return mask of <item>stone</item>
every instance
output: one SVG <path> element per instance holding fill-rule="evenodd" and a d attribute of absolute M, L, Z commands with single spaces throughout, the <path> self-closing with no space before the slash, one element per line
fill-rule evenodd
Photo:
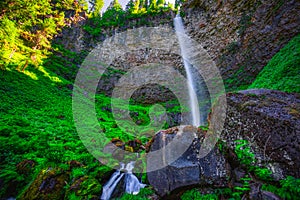
<path fill-rule="evenodd" d="M 300 174 L 300 119 L 298 115 L 300 112 L 300 94 L 290 94 L 274 90 L 260 89 L 252 89 L 227 94 L 227 116 L 223 131 L 221 135 L 221 138 L 233 151 L 235 147 L 235 140 L 241 139 L 246 140 L 249 142 L 251 149 L 254 152 L 257 166 L 269 168 L 273 173 L 273 177 L 276 181 L 289 175 L 299 178 Z"/>
<path fill-rule="evenodd" d="M 50 168 L 46 169 L 45 169 L 40 172 L 36 178 L 24 192 L 20 195 L 20 199 L 28 200 L 41 199 L 63 199 L 65 192 L 65 186 L 67 182 L 69 179 L 69 172 L 59 168 Z"/>
<path fill-rule="evenodd" d="M 214 148 L 208 155 L 203 158 L 199 158 L 198 152 L 201 145 L 201 138 L 194 135 L 191 143 L 188 145 L 188 149 L 177 159 L 163 168 L 155 171 L 151 171 L 147 173 L 148 180 L 149 182 L 160 196 L 164 196 L 176 189 L 194 185 L 220 187 L 227 185 L 227 177 L 229 176 L 229 172 L 226 168 L 227 165 L 224 157 L 217 148 Z M 181 127 L 176 127 L 163 131 L 158 132 L 154 137 L 150 148 L 150 152 L 156 151 L 168 145 L 175 138 L 176 134 L 181 134 L 182 138 L 181 139 L 184 143 L 188 134 L 199 134 L 199 131 L 195 128 L 191 126 Z M 176 148 L 171 152 L 165 151 L 162 157 L 162 162 L 168 160 L 168 156 L 176 156 Z M 151 159 L 147 159 L 147 169 L 151 168 L 151 165 L 155 165 L 159 164 Z"/>
<path fill-rule="evenodd" d="M 85 198 L 92 199 L 90 198 L 99 199 L 101 192 L 102 187 L 101 184 L 94 178 L 92 178 L 87 176 L 83 176 L 73 181 L 73 182 L 70 187 L 66 193 L 65 197 L 68 197 L 68 194 L 72 192 L 75 192 L 76 196 L 80 197 L 81 199 Z"/>

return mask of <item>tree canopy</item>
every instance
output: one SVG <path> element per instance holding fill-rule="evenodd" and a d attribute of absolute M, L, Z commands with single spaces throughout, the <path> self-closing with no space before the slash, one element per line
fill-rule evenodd
<path fill-rule="evenodd" d="M 32 65 L 36 66 L 40 64 L 44 58 L 48 55 L 51 48 L 51 41 L 59 32 L 64 26 L 68 26 L 82 19 L 84 14 L 87 10 L 87 2 L 84 0 L 63 0 L 59 1 L 55 0 L 3 0 L 0 3 L 1 14 L 0 12 L 0 68 L 4 69 L 8 65 L 12 66 L 15 65 L 17 69 L 24 71 L 28 65 Z M 97 9 L 101 8 L 100 0 L 95 0 Z"/>

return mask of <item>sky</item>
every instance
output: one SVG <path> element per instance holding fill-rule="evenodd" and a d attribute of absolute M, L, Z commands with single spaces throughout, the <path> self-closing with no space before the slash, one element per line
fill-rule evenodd
<path fill-rule="evenodd" d="M 102 12 L 104 12 L 109 5 L 112 0 L 104 0 L 104 5 L 102 9 Z M 119 2 L 122 6 L 124 9 L 129 0 L 119 0 Z M 169 2 L 174 4 L 175 0 L 166 0 L 166 2 Z"/>

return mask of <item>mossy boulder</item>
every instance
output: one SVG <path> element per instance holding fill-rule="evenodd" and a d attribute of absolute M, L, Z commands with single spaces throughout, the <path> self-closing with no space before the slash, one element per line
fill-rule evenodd
<path fill-rule="evenodd" d="M 54 199 L 52 200 L 59 199 L 63 199 L 65 192 L 65 187 L 67 182 L 69 178 L 69 172 L 64 170 L 60 168 L 53 168 L 49 167 L 48 169 L 44 169 L 38 174 L 36 178 L 22 194 L 20 195 L 19 199 L 26 200 L 32 200 L 37 199 L 35 200 Z"/>

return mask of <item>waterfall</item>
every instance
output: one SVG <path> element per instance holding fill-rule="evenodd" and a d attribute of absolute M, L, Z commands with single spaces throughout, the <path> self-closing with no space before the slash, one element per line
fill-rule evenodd
<path fill-rule="evenodd" d="M 187 81 L 189 96 L 190 101 L 189 102 L 192 118 L 192 125 L 194 126 L 198 126 L 203 125 L 203 121 L 202 123 L 200 119 L 200 114 L 198 101 L 196 93 L 196 88 L 194 83 L 194 79 L 193 75 L 191 71 L 191 67 L 192 67 L 188 61 L 187 58 L 186 54 L 189 47 L 187 43 L 186 43 L 184 39 L 188 37 L 185 32 L 183 24 L 182 19 L 178 13 L 174 19 L 174 25 L 177 37 L 178 37 L 180 47 L 181 51 L 181 56 L 183 57 L 185 70 L 187 75 Z"/>
<path fill-rule="evenodd" d="M 103 200 L 109 200 L 112 194 L 123 177 L 125 174 L 125 192 L 131 194 L 135 195 L 139 193 L 140 189 L 145 187 L 146 185 L 141 183 L 138 179 L 132 172 L 134 168 L 134 161 L 130 161 L 126 166 L 126 168 L 124 163 L 121 163 L 121 165 L 120 169 L 113 173 L 113 174 L 108 182 L 104 185 L 102 194 L 100 199 Z"/>

